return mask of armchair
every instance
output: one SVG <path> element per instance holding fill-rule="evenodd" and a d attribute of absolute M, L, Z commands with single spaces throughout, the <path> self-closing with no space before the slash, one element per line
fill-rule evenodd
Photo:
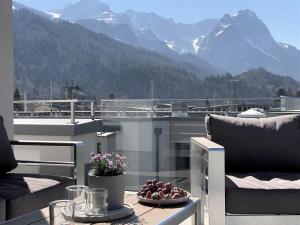
<path fill-rule="evenodd" d="M 65 198 L 65 187 L 76 183 L 77 175 L 76 177 L 77 171 L 76 159 L 77 151 L 83 144 L 82 142 L 65 142 L 43 141 L 25 141 L 17 140 L 9 141 L 3 122 L 1 115 L 0 117 L 0 222 L 17 217 L 42 208 L 46 207 L 50 201 Z M 30 161 L 22 160 L 16 161 L 11 145 L 59 146 L 69 146 L 73 148 L 74 158 L 74 162 L 52 161 Z M 72 177 L 57 176 L 51 175 L 16 173 L 10 171 L 14 170 L 17 166 L 22 164 L 34 166 L 37 165 L 63 166 L 72 167 L 73 171 Z"/>
<path fill-rule="evenodd" d="M 192 195 L 201 197 L 201 224 L 204 224 L 204 210 L 208 215 L 209 225 L 240 225 L 244 224 L 251 225 L 261 224 L 284 225 L 300 224 L 300 115 L 293 115 L 256 119 L 245 119 L 214 115 L 208 115 L 206 118 L 207 138 L 191 137 L 191 187 Z"/>

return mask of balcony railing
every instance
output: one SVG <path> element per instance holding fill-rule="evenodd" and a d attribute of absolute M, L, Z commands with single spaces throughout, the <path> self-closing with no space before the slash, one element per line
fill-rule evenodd
<path fill-rule="evenodd" d="M 236 98 L 234 99 L 160 99 L 122 100 L 102 100 L 98 101 L 92 100 L 79 100 L 75 99 L 65 100 L 30 100 L 14 101 L 14 114 L 15 118 L 70 118 L 71 123 L 75 123 L 75 118 L 89 118 L 93 119 L 114 118 L 120 118 L 129 117 L 133 118 L 140 117 L 159 117 L 179 115 L 173 113 L 177 111 L 185 112 L 187 116 L 196 116 L 210 112 L 223 112 L 230 113 L 241 112 L 251 108 L 262 108 L 268 111 L 276 111 L 280 110 L 281 98 L 246 98 L 240 99 Z"/>
<path fill-rule="evenodd" d="M 137 190 L 139 186 L 147 179 L 152 179 L 158 176 L 165 181 L 171 181 L 184 188 L 189 190 L 190 180 L 189 176 L 190 148 L 189 143 L 190 137 L 205 136 L 204 116 L 208 113 L 214 113 L 234 115 L 250 108 L 263 108 L 269 114 L 283 114 L 287 111 L 281 111 L 281 98 L 258 98 L 236 99 L 163 99 L 125 100 L 103 100 L 99 101 L 89 100 L 37 100 L 15 101 L 15 118 L 27 118 L 30 125 L 30 119 L 49 118 L 67 118 L 71 123 L 75 124 L 77 119 L 99 119 L 103 120 L 103 126 L 99 127 L 98 140 L 90 139 L 98 143 L 92 143 L 91 146 L 99 146 L 99 152 L 116 151 L 127 155 L 130 167 L 128 171 L 130 183 L 129 190 Z M 28 129 L 21 129 L 23 133 L 18 135 L 30 135 Z M 109 133 L 113 135 L 106 135 Z"/>

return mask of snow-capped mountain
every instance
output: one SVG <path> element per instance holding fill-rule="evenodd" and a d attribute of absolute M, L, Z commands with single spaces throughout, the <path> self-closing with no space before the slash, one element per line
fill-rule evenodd
<path fill-rule="evenodd" d="M 109 6 L 103 3 L 98 0 L 79 0 L 79 1 L 73 4 L 68 5 L 61 9 L 53 10 L 47 13 L 50 15 L 54 18 L 58 18 L 70 21 L 75 21 L 87 19 L 93 19 L 110 24 L 120 24 L 125 23 L 125 24 L 129 23 L 129 21 L 128 17 L 123 15 L 112 12 Z"/>
<path fill-rule="evenodd" d="M 165 46 L 181 54 L 190 53 L 196 54 L 199 48 L 199 45 L 204 38 L 215 26 L 218 20 L 214 19 L 205 20 L 198 23 L 192 24 L 175 23 L 172 19 L 168 19 L 161 17 L 154 13 L 141 13 L 129 10 L 124 13 L 116 13 L 112 12 L 108 5 L 102 3 L 98 0 L 81 0 L 76 3 L 65 7 L 59 10 L 54 10 L 47 13 L 54 18 L 59 18 L 71 21 L 76 21 L 88 19 L 92 19 L 109 24 L 113 26 L 117 24 L 125 24 L 137 35 L 147 29 L 151 30 L 159 41 L 164 43 Z"/>
<path fill-rule="evenodd" d="M 17 10 L 24 9 L 28 10 L 34 13 L 47 18 L 51 18 L 52 17 L 48 15 L 48 14 L 38 10 L 34 9 L 30 7 L 27 7 L 26 5 L 19 3 L 15 1 L 13 1 L 12 5 L 12 9 L 13 11 Z"/>
<path fill-rule="evenodd" d="M 262 67 L 272 72 L 284 75 L 289 75 L 294 77 L 300 79 L 300 51 L 289 45 L 275 42 L 270 32 L 266 26 L 256 15 L 252 10 L 243 10 L 231 15 L 225 15 L 218 23 L 213 30 L 205 39 L 201 44 L 198 53 L 198 55 L 204 58 L 227 71 L 238 73 L 245 71 L 251 68 L 255 68 Z"/>
<path fill-rule="evenodd" d="M 259 19 L 255 13 L 250 10 L 242 10 L 232 15 L 226 15 L 221 19 L 210 19 L 202 21 L 198 23 L 190 24 L 177 23 L 171 19 L 164 18 L 154 13 L 142 13 L 131 10 L 121 13 L 116 13 L 111 10 L 108 5 L 102 3 L 98 0 L 81 0 L 74 4 L 67 6 L 60 10 L 56 10 L 48 13 L 54 18 L 61 18 L 81 25 L 98 33 L 102 33 L 108 36 L 124 43 L 154 51 L 172 58 L 180 59 L 200 68 L 216 73 L 223 71 L 235 73 L 243 72 L 252 68 L 257 68 L 261 67 L 278 74 L 289 75 L 300 80 L 300 51 L 293 46 L 283 43 L 277 43 L 264 23 Z M 177 53 L 181 54 L 179 57 Z"/>
<path fill-rule="evenodd" d="M 130 18 L 131 25 L 135 30 L 146 29 L 151 29 L 159 40 L 163 41 L 169 48 L 183 54 L 186 53 L 197 53 L 198 48 L 197 44 L 195 45 L 196 40 L 198 40 L 198 44 L 200 44 L 203 37 L 209 34 L 216 24 L 218 20 L 214 19 L 205 20 L 198 23 L 192 24 L 175 23 L 172 19 L 167 19 L 160 16 L 154 13 L 144 13 L 136 12 L 132 10 L 128 10 L 124 13 Z"/>
<path fill-rule="evenodd" d="M 17 2 L 13 2 L 12 7 L 13 10 L 23 9 L 24 8 L 28 8 L 26 6 L 22 4 Z"/>
<path fill-rule="evenodd" d="M 101 33 L 121 42 L 132 45 L 138 47 L 140 47 L 139 39 L 133 31 L 125 24 L 115 24 L 113 25 L 105 21 L 101 21 L 93 19 L 83 19 L 85 20 L 80 20 L 76 21 L 76 23 L 84 27 L 97 33 Z"/>
<path fill-rule="evenodd" d="M 105 19 L 110 20 L 114 19 L 111 16 L 111 11 L 108 5 L 104 4 L 97 0 L 81 0 L 73 4 L 67 5 L 67 6 L 60 10 L 55 10 L 48 13 L 53 15 L 53 17 L 68 20 L 74 20 L 74 21 L 82 19 L 96 19 L 103 20 Z"/>
<path fill-rule="evenodd" d="M 172 19 L 165 19 L 153 13 L 138 13 L 131 10 L 124 13 L 113 13 L 108 6 L 96 0 L 80 0 L 80 1 L 72 5 L 67 6 L 60 10 L 55 10 L 47 13 L 54 19 L 64 19 L 81 25 L 95 32 L 104 34 L 121 42 L 162 54 L 174 59 L 190 63 L 198 68 L 206 71 L 210 74 L 222 72 L 222 70 L 214 66 L 197 56 L 186 55 L 178 56 L 178 54 L 196 53 L 194 46 L 197 50 L 204 32 L 208 32 L 216 22 L 214 20 L 210 20 L 196 24 L 176 24 Z M 164 32 L 164 29 L 169 29 L 171 32 Z M 184 33 L 184 35 L 180 35 L 180 33 Z M 191 39 L 188 41 L 187 37 Z"/>

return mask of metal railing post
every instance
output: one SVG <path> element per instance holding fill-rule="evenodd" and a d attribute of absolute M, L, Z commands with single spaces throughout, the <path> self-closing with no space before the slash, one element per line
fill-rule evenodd
<path fill-rule="evenodd" d="M 160 179 L 159 175 L 160 171 L 160 157 L 159 152 L 160 154 L 160 146 L 159 137 L 162 133 L 162 128 L 154 128 L 155 140 L 155 163 L 156 179 L 158 180 Z"/>
<path fill-rule="evenodd" d="M 95 118 L 95 102 L 93 101 L 91 101 L 91 119 L 94 120 Z"/>
<path fill-rule="evenodd" d="M 70 109 L 71 123 L 74 124 L 75 124 L 75 118 L 74 105 L 74 101 L 70 101 Z"/>

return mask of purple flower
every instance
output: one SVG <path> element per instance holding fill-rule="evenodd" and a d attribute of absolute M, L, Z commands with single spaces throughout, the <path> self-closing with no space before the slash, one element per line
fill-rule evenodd
<path fill-rule="evenodd" d="M 92 168 L 96 176 L 115 176 L 119 175 L 124 174 L 125 171 L 127 167 L 125 164 L 125 159 L 127 158 L 118 153 L 114 153 L 110 154 L 91 154 L 92 158 L 91 157 L 91 162 Z"/>

